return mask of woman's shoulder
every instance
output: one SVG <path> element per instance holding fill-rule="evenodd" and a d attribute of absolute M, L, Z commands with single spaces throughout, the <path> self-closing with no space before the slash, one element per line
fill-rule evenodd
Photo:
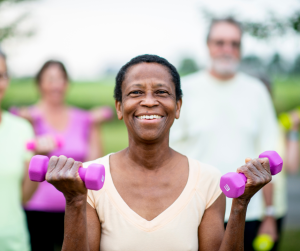
<path fill-rule="evenodd" d="M 202 177 L 210 177 L 214 178 L 217 177 L 221 177 L 221 172 L 215 167 L 211 165 L 204 163 L 192 158 L 188 158 L 191 166 L 191 168 L 195 169 L 195 170 L 200 173 L 198 174 Z"/>
<path fill-rule="evenodd" d="M 20 128 L 31 128 L 31 126 L 29 122 L 25 119 L 22 117 L 17 116 L 5 111 L 3 114 L 5 117 L 5 118 L 11 126 L 17 126 L 18 128 L 22 127 Z"/>
<path fill-rule="evenodd" d="M 105 169 L 105 170 L 109 170 L 109 156 L 113 153 L 109 153 L 111 154 L 108 154 L 104 156 L 94 160 L 86 162 L 83 163 L 83 167 L 86 168 L 90 165 L 93 164 L 100 164 L 104 165 Z"/>
<path fill-rule="evenodd" d="M 196 188 L 197 193 L 201 196 L 204 201 L 206 205 L 207 209 L 215 200 L 221 193 L 220 184 L 221 172 L 215 167 L 208 164 L 203 163 L 197 160 L 189 158 L 190 167 L 192 172 L 194 172 L 197 177 Z"/>
<path fill-rule="evenodd" d="M 88 190 L 87 202 L 95 209 L 101 200 L 102 197 L 103 199 L 104 192 L 107 188 L 108 184 L 107 183 L 109 179 L 110 173 L 109 162 L 109 158 L 110 154 L 107 155 L 94 160 L 83 163 L 83 167 L 87 169 L 89 165 L 94 164 L 100 164 L 104 166 L 105 170 L 105 179 L 104 184 L 101 190 Z"/>

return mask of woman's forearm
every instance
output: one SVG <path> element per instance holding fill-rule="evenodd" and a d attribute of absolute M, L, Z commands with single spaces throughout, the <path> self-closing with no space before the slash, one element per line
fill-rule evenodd
<path fill-rule="evenodd" d="M 286 160 L 285 165 L 288 172 L 292 174 L 294 174 L 298 172 L 299 164 L 299 141 L 297 140 L 289 140 L 287 141 Z"/>
<path fill-rule="evenodd" d="M 79 198 L 75 198 L 70 201 L 67 200 L 66 205 L 65 214 L 64 239 L 62 251 L 89 251 L 88 238 L 87 231 L 86 208 L 86 196 Z"/>
<path fill-rule="evenodd" d="M 237 199 L 233 199 L 232 204 L 231 211 L 228 223 L 226 229 L 224 237 L 221 244 L 220 251 L 243 251 L 244 249 L 244 236 L 245 220 L 247 208 L 249 202 L 244 201 Z"/>
<path fill-rule="evenodd" d="M 39 183 L 31 181 L 29 177 L 28 171 L 29 163 L 25 163 L 24 176 L 22 184 L 22 204 L 26 204 L 30 199 L 36 190 L 38 186 Z"/>

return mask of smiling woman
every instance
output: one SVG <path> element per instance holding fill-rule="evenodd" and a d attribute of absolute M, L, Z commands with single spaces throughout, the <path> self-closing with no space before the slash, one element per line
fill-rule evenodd
<path fill-rule="evenodd" d="M 103 189 L 99 191 L 87 191 L 77 172 L 82 163 L 63 157 L 52 157 L 49 163 L 46 179 L 62 192 L 66 198 L 64 250 L 95 250 L 107 251 L 112 250 L 133 251 L 137 250 L 150 251 L 220 250 L 224 251 L 243 250 L 243 234 L 247 205 L 250 199 L 270 178 L 268 162 L 255 160 L 249 162 L 245 168 L 248 181 L 244 195 L 233 200 L 232 212 L 225 234 L 224 229 L 225 197 L 219 188 L 220 173 L 217 169 L 189 158 L 169 148 L 169 133 L 174 120 L 179 118 L 182 102 L 179 76 L 175 68 L 166 59 L 153 55 L 143 55 L 135 58 L 122 67 L 116 79 L 115 102 L 118 118 L 124 121 L 128 130 L 129 146 L 125 149 L 91 162 L 105 165 L 106 178 Z M 255 181 L 260 172 L 262 177 Z"/>

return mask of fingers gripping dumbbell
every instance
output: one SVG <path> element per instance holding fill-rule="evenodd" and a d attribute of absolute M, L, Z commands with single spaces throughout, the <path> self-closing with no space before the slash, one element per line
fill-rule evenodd
<path fill-rule="evenodd" d="M 92 190 L 99 190 L 103 187 L 105 179 L 105 169 L 103 165 L 95 163 L 88 165 L 88 168 L 86 168 L 80 167 L 78 171 L 80 177 L 85 184 L 86 188 Z M 40 155 L 36 155 L 31 159 L 29 167 L 29 178 L 33 181 L 41 182 L 45 180 L 45 178 L 47 171 L 49 160 L 50 159 L 46 156 Z"/>
<path fill-rule="evenodd" d="M 244 194 L 246 182 L 247 182 L 247 178 L 246 177 L 243 173 L 229 172 L 221 177 L 220 183 L 220 187 L 222 191 L 227 197 L 232 198 L 236 198 Z M 269 159 L 270 167 L 270 171 L 272 175 L 276 175 L 278 173 L 282 170 L 283 162 L 282 158 L 281 158 L 277 152 L 273 151 L 266 151 L 259 155 L 259 158 L 267 158 Z"/>

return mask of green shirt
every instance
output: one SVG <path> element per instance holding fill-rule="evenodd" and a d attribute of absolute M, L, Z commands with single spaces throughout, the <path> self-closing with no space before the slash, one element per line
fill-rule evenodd
<path fill-rule="evenodd" d="M 30 250 L 29 238 L 24 211 L 23 211 L 21 203 L 22 190 L 22 184 L 25 168 L 25 162 L 30 160 L 32 154 L 26 150 L 25 146 L 27 141 L 34 138 L 34 133 L 30 124 L 26 120 L 22 119 L 3 111 L 2 113 L 0 125 L 0 251 L 25 251 Z"/>

